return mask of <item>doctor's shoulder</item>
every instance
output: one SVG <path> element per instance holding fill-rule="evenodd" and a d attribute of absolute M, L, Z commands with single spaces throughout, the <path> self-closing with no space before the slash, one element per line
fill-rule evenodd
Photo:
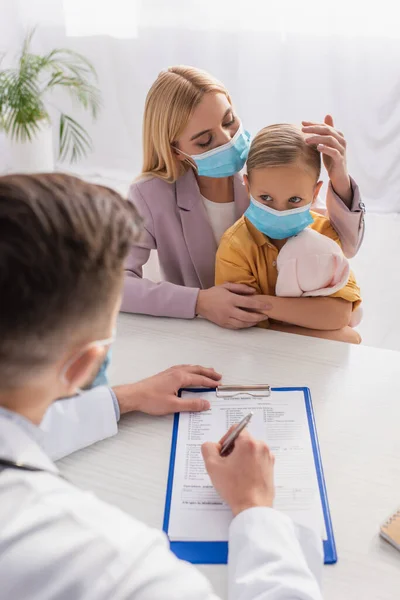
<path fill-rule="evenodd" d="M 0 563 L 0 579 L 7 582 L 8 598 L 27 598 L 26 591 L 40 587 L 42 600 L 50 600 L 56 588 L 60 596 L 80 599 L 85 598 L 89 588 L 91 594 L 98 593 L 97 598 L 111 598 L 128 577 L 130 592 L 135 590 L 135 572 L 146 568 L 147 561 L 158 548 L 168 548 L 163 533 L 151 528 L 98 499 L 93 494 L 81 491 L 62 479 L 47 473 L 32 473 L 23 477 L 23 481 L 14 481 L 15 503 L 7 525 L 7 542 L 4 538 L 5 528 L 3 522 L 0 534 L 4 548 L 5 542 L 14 552 L 5 552 Z M 147 576 L 150 580 L 155 575 L 147 572 Z M 144 577 L 137 577 L 139 586 Z M 14 573 L 15 580 L 10 577 L 10 573 Z"/>

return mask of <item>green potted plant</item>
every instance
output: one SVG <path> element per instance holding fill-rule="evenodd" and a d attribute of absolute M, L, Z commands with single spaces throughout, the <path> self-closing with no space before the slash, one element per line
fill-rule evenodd
<path fill-rule="evenodd" d="M 89 112 L 94 120 L 97 116 L 100 105 L 100 91 L 97 85 L 97 76 L 93 65 L 83 56 L 69 49 L 61 48 L 42 55 L 34 54 L 30 50 L 34 29 L 25 38 L 22 50 L 15 67 L 0 70 L 0 131 L 4 131 L 8 139 L 11 161 L 9 170 L 33 172 L 54 170 L 52 129 L 55 125 L 58 130 L 58 159 L 75 162 L 88 153 L 92 146 L 90 137 L 86 130 L 70 115 L 58 109 L 58 116 L 54 118 L 54 107 L 50 105 L 50 99 L 53 92 L 57 90 L 66 91 L 76 105 Z M 53 113 L 51 118 L 49 110 Z"/>

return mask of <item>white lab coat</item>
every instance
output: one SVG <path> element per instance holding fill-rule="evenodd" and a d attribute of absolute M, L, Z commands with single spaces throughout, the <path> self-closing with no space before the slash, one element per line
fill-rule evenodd
<path fill-rule="evenodd" d="M 57 401 L 52 404 L 46 413 L 41 423 L 40 428 L 43 433 L 42 440 L 42 447 L 53 461 L 58 460 L 78 450 L 116 434 L 118 430 L 116 412 L 112 395 L 108 387 L 96 387 L 77 396 Z"/>
<path fill-rule="evenodd" d="M 194 566 L 178 560 L 170 551 L 166 537 L 160 531 L 152 529 L 57 476 L 57 469 L 41 447 L 50 448 L 53 456 L 58 456 L 113 434 L 116 429 L 116 418 L 111 396 L 107 404 L 105 388 L 98 388 L 82 396 L 58 403 L 51 408 L 43 424 L 44 433 L 30 423 L 6 411 L 0 411 L 0 457 L 27 463 L 45 469 L 50 472 L 37 473 L 8 469 L 0 471 L 0 600 L 175 600 L 218 600 L 208 582 Z M 322 567 L 321 543 L 313 532 L 295 527 L 287 517 L 269 508 L 252 508 L 238 515 L 231 524 L 229 538 L 229 600 L 322 600 L 319 583 Z M 82 419 L 93 403 L 90 419 Z M 67 441 L 73 430 L 73 443 Z M 102 417 L 94 415 L 103 410 Z M 114 419 L 113 426 L 106 424 Z"/>

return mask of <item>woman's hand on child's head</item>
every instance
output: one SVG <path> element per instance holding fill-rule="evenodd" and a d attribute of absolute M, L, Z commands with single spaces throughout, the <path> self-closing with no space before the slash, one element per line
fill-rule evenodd
<path fill-rule="evenodd" d="M 302 122 L 302 131 L 308 135 L 306 140 L 308 144 L 316 145 L 322 155 L 324 163 L 333 187 L 335 191 L 343 201 L 348 202 L 352 201 L 352 191 L 351 184 L 347 169 L 346 152 L 346 141 L 342 132 L 335 129 L 332 116 L 327 115 L 323 123 L 319 123 L 307 121 Z"/>

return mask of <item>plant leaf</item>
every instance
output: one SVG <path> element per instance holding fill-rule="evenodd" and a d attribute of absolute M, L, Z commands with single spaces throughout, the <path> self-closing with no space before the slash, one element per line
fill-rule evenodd
<path fill-rule="evenodd" d="M 86 110 L 90 110 L 93 118 L 97 118 L 101 103 L 101 98 L 100 91 L 97 85 L 97 75 L 94 67 L 90 61 L 80 54 L 72 50 L 63 48 L 61 49 L 55 49 L 46 56 L 46 65 L 44 68 L 50 71 L 50 77 L 45 90 L 50 90 L 57 86 L 61 86 L 67 89 L 72 98 L 81 106 Z"/>
<path fill-rule="evenodd" d="M 100 91 L 97 85 L 97 76 L 93 64 L 82 55 L 70 49 L 56 49 L 44 55 L 39 55 L 29 52 L 35 29 L 31 29 L 26 35 L 17 67 L 13 69 L 0 70 L 0 127 L 13 139 L 21 141 L 30 140 L 36 135 L 43 120 L 51 121 L 44 100 L 45 93 L 57 87 L 65 90 L 80 107 L 91 112 L 92 117 L 96 118 L 101 104 Z M 64 114 L 60 115 L 60 156 L 62 160 L 68 157 L 73 161 L 86 154 L 91 147 L 91 138 L 81 125 L 71 117 Z"/>
<path fill-rule="evenodd" d="M 0 102 L 1 108 L 2 124 L 6 133 L 11 135 L 12 139 L 23 141 L 27 139 L 31 139 L 38 129 L 38 123 L 44 119 L 49 118 L 40 96 L 40 91 L 35 80 L 27 70 L 15 69 L 8 69 L 0 72 Z"/>
<path fill-rule="evenodd" d="M 46 59 L 51 63 L 59 63 L 63 64 L 71 70 L 71 71 L 76 70 L 81 73 L 85 72 L 91 75 L 97 81 L 97 73 L 92 63 L 83 55 L 73 50 L 65 48 L 58 48 L 60 49 L 55 49 L 46 56 Z"/>
<path fill-rule="evenodd" d="M 83 127 L 71 117 L 62 113 L 60 117 L 60 124 L 59 131 L 60 139 L 59 158 L 62 162 L 69 156 L 70 162 L 75 162 L 87 154 L 92 147 L 92 142 L 90 137 Z"/>

